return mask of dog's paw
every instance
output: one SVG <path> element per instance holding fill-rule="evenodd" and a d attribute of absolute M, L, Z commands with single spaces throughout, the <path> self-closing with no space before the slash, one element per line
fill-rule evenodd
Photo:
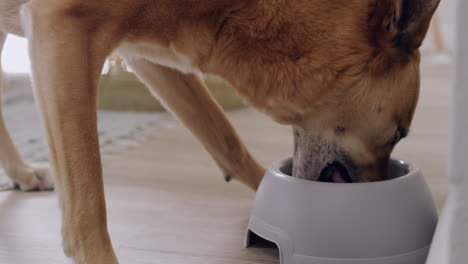
<path fill-rule="evenodd" d="M 16 189 L 27 192 L 28 191 L 46 191 L 54 189 L 54 183 L 51 171 L 49 166 L 41 164 L 33 164 L 17 170 L 13 173 L 16 175 L 11 175 L 12 179 L 14 179 Z"/>
<path fill-rule="evenodd" d="M 62 235 L 62 243 L 65 255 L 71 258 L 75 264 L 118 264 L 118 261 L 114 252 L 112 245 L 105 223 L 95 224 L 86 227 L 72 226 L 67 224 L 77 225 L 75 224 L 81 221 L 77 220 L 77 216 L 73 215 L 71 218 L 66 216 L 63 218 Z M 91 217 L 82 215 L 82 216 L 87 224 L 94 219 Z M 87 232 L 83 232 L 83 230 L 87 230 Z"/>

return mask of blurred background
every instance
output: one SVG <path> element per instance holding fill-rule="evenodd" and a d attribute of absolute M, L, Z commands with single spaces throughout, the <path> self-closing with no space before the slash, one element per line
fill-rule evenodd
<path fill-rule="evenodd" d="M 152 263 L 155 258 L 163 258 L 168 263 L 277 263 L 277 256 L 266 250 L 255 249 L 247 252 L 242 247 L 243 232 L 246 225 L 253 194 L 238 183 L 224 184 L 221 173 L 194 137 L 157 103 L 118 58 L 112 58 L 106 65 L 103 74 L 99 94 L 99 132 L 102 148 L 111 233 L 123 263 Z M 406 160 L 423 169 L 440 210 L 446 196 L 450 98 L 452 86 L 456 1 L 442 1 L 423 47 L 422 78 L 421 95 L 410 136 L 399 144 L 393 155 Z M 5 216 L 0 221 L 0 248 L 0 263 L 63 263 L 62 257 L 56 254 L 60 249 L 59 224 L 59 214 L 53 194 L 31 194 L 27 196 L 5 192 L 0 194 L 0 209 Z M 30 161 L 48 161 L 47 148 L 29 84 L 29 64 L 26 41 L 10 35 L 4 51 L 2 64 L 7 73 L 8 83 L 4 99 L 4 113 L 7 125 L 17 145 L 24 156 Z M 222 80 L 207 75 L 205 81 L 216 98 L 226 110 L 228 116 L 253 154 L 265 166 L 292 153 L 292 134 L 290 128 L 276 124 L 267 117 L 246 106 L 234 91 Z M 41 255 L 29 256 L 22 254 L 21 248 L 25 246 L 42 251 Z M 0 185 L 7 189 L 11 187 L 7 178 L 0 174 Z M 42 229 L 48 236 L 36 235 L 32 230 Z M 47 223 L 31 220 L 31 218 L 49 218 Z M 30 197 L 43 198 L 31 201 Z M 211 231 L 216 235 L 208 236 Z M 18 223 L 24 227 L 18 229 Z"/>

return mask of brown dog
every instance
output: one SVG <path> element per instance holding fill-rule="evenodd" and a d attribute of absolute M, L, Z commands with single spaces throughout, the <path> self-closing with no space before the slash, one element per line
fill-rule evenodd
<path fill-rule="evenodd" d="M 200 79 L 199 73 L 212 73 L 224 77 L 253 105 L 279 122 L 293 126 L 295 133 L 294 176 L 316 180 L 341 182 L 371 181 L 384 179 L 390 154 L 396 143 L 407 134 L 417 101 L 419 88 L 419 48 L 425 36 L 432 16 L 440 0 L 100 0 L 3 0 L 0 4 L 0 30 L 28 37 L 35 88 L 47 130 L 56 183 L 63 212 L 63 234 L 66 253 L 77 263 L 117 263 L 108 234 L 96 121 L 96 102 L 97 86 L 102 66 L 107 56 L 114 51 L 120 54 L 152 91 L 200 140 L 229 178 L 234 178 L 256 189 L 265 171 L 249 153 Z M 13 169 L 9 175 L 25 189 L 49 187 L 48 176 L 27 165 L 18 156 L 3 163 L 20 167 L 28 173 L 19 174 Z M 16 152 L 4 129 L 1 143 L 9 145 L 9 151 Z"/>

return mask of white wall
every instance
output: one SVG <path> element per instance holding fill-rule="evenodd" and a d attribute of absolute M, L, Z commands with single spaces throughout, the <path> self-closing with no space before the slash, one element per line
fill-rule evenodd
<path fill-rule="evenodd" d="M 464 27 L 468 22 L 468 17 L 464 14 L 468 7 L 468 1 L 461 1 L 458 13 L 457 41 L 458 40 L 455 56 L 456 62 L 456 76 L 452 107 L 451 126 L 452 130 L 451 137 L 451 148 L 449 178 L 449 196 L 439 223 L 427 264 L 458 264 L 467 263 L 468 255 L 468 168 L 467 158 L 468 142 L 466 136 L 468 133 L 468 120 L 466 116 L 468 112 L 468 105 L 466 102 L 468 99 L 468 75 L 466 75 L 468 68 L 468 51 L 466 48 L 468 45 L 468 28 Z"/>

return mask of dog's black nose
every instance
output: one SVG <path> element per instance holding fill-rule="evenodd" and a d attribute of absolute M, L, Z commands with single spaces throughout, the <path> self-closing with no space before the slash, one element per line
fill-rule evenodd
<path fill-rule="evenodd" d="M 332 163 L 331 163 L 324 168 L 320 174 L 320 176 L 318 180 L 319 182 L 340 183 L 351 183 L 353 182 L 346 167 L 341 163 L 337 161 L 336 161 Z"/>

